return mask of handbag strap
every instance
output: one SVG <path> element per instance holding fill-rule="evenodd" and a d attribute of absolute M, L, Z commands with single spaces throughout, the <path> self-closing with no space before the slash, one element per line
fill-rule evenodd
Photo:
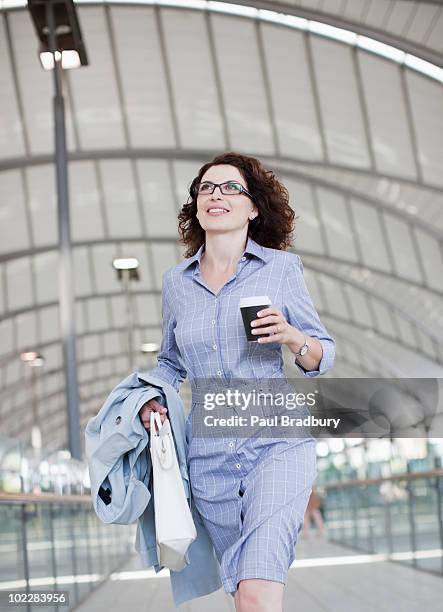
<path fill-rule="evenodd" d="M 150 433 L 156 435 L 161 436 L 161 431 L 163 427 L 159 413 L 155 411 L 151 411 L 150 418 Z M 192 514 L 192 492 L 191 483 L 188 474 L 189 501 L 189 506 Z"/>
<path fill-rule="evenodd" d="M 150 415 L 150 421 L 151 435 L 158 437 L 160 444 L 154 444 L 154 452 L 156 452 L 158 456 L 163 469 L 169 469 L 173 466 L 174 456 L 172 445 L 173 445 L 169 421 L 167 426 L 161 421 L 160 415 L 153 410 Z"/>

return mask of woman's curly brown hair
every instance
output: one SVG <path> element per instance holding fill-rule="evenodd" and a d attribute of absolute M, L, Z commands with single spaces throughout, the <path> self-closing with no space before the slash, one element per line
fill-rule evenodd
<path fill-rule="evenodd" d="M 185 258 L 193 256 L 205 241 L 205 233 L 196 216 L 197 210 L 197 196 L 196 187 L 207 170 L 213 165 L 230 165 L 237 168 L 247 183 L 247 187 L 258 210 L 258 215 L 248 224 L 248 236 L 262 246 L 285 251 L 291 244 L 296 219 L 295 214 L 289 203 L 289 196 L 288 191 L 271 170 L 267 171 L 258 159 L 234 152 L 228 152 L 219 155 L 201 167 L 196 178 L 192 182 L 189 189 L 190 196 L 178 215 L 180 243 L 186 246 Z"/>

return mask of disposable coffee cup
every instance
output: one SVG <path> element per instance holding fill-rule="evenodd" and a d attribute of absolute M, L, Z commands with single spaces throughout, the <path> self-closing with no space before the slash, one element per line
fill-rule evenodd
<path fill-rule="evenodd" d="M 267 296 L 252 296 L 243 298 L 240 301 L 240 308 L 244 326 L 247 339 L 248 342 L 257 342 L 259 337 L 269 336 L 271 334 L 262 334 L 254 335 L 251 333 L 253 329 L 258 329 L 251 327 L 251 321 L 258 319 L 257 313 L 263 309 L 268 308 L 271 304 L 271 299 Z M 267 326 L 260 326 L 260 330 L 266 329 Z"/>

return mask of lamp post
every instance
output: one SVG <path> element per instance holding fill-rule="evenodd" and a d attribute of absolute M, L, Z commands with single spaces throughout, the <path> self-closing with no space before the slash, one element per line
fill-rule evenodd
<path fill-rule="evenodd" d="M 139 281 L 140 277 L 138 271 L 139 263 L 136 258 L 117 258 L 113 260 L 113 266 L 116 270 L 118 279 L 122 283 L 123 291 L 125 295 L 126 301 L 127 327 L 127 339 L 129 366 L 132 373 L 135 370 L 133 344 L 133 322 L 134 316 L 132 300 L 132 295 L 130 289 L 130 284 L 132 280 Z"/>
<path fill-rule="evenodd" d="M 28 0 L 28 6 L 40 45 L 40 58 L 44 69 L 53 69 L 54 93 L 55 159 L 57 184 L 59 255 L 59 292 L 60 328 L 63 345 L 63 353 L 68 415 L 68 433 L 71 456 L 77 459 L 81 459 L 78 383 L 77 374 L 75 336 L 75 300 L 73 288 L 74 284 L 70 227 L 68 188 L 68 176 L 64 100 L 62 90 L 62 68 L 88 65 L 87 57 L 73 0 Z"/>
<path fill-rule="evenodd" d="M 142 354 L 148 354 L 148 368 L 154 367 L 155 363 L 155 358 L 158 352 L 160 347 L 159 347 L 158 343 L 152 342 L 146 342 L 141 345 L 141 350 Z"/>
<path fill-rule="evenodd" d="M 45 359 L 40 353 L 33 351 L 27 351 L 20 354 L 21 361 L 27 364 L 31 369 L 31 383 L 32 405 L 32 417 L 31 440 L 32 453 L 31 464 L 32 481 L 33 485 L 33 491 L 40 491 L 39 472 L 39 466 L 41 459 L 42 438 L 39 420 L 38 407 L 38 388 L 37 390 L 38 379 L 37 370 L 44 365 Z"/>
<path fill-rule="evenodd" d="M 32 405 L 32 415 L 33 419 L 31 434 L 31 444 L 36 454 L 39 454 L 42 445 L 41 436 L 41 432 L 39 424 L 38 405 L 37 380 L 37 368 L 44 366 L 44 358 L 40 353 L 33 351 L 21 352 L 20 359 L 31 367 L 31 383 Z"/>

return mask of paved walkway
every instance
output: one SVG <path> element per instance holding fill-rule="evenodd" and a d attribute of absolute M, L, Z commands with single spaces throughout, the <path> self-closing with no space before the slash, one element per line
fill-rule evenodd
<path fill-rule="evenodd" d="M 307 538 L 301 537 L 298 545 L 296 566 L 290 569 L 284 600 L 284 612 L 342 612 L 347 609 L 356 612 L 416 612 L 421 609 L 430 612 L 440 611 L 443 598 L 443 579 L 399 564 L 382 560 L 376 555 L 363 555 L 350 549 L 330 543 L 326 539 L 313 536 Z M 88 599 L 77 608 L 75 612 L 111 612 L 124 609 L 140 612 L 151 612 L 155 610 L 170 612 L 177 610 L 173 605 L 167 572 L 163 571 L 157 575 L 151 570 L 142 570 L 138 557 L 134 556 L 120 572 L 90 595 Z M 231 612 L 235 610 L 232 597 L 221 590 L 211 595 L 194 600 L 179 607 L 180 612 Z"/>

